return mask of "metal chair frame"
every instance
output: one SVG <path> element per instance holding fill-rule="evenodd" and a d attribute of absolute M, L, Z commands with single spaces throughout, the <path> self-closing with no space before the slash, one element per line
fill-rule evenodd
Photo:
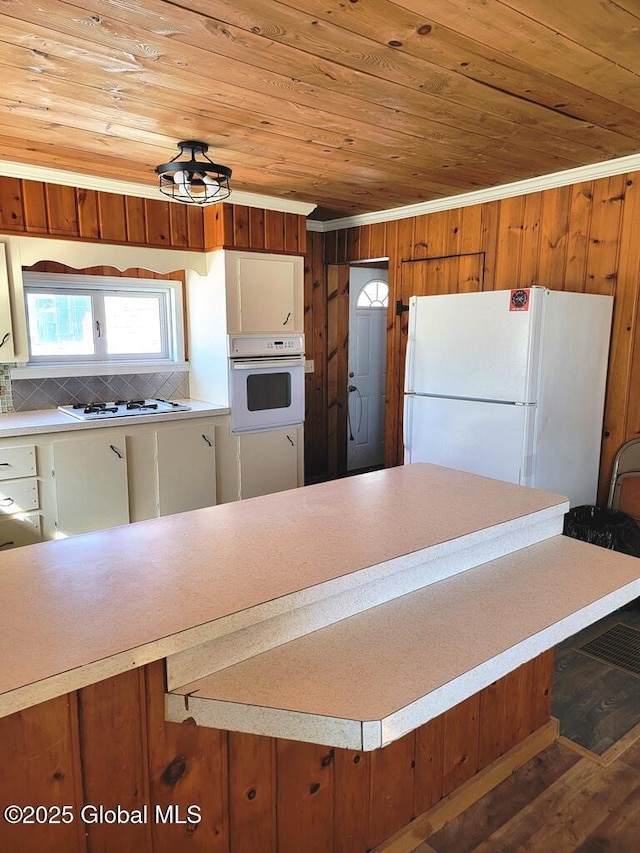
<path fill-rule="evenodd" d="M 619 500 L 621 485 L 625 479 L 635 477 L 640 477 L 640 439 L 634 439 L 624 444 L 618 451 L 614 460 L 607 504 L 608 509 L 617 509 Z"/>

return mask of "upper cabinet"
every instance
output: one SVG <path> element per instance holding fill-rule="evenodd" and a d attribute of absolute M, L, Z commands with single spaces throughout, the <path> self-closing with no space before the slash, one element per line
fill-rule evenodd
<path fill-rule="evenodd" d="M 225 270 L 227 306 L 227 326 L 229 334 L 267 332 L 304 332 L 303 299 L 303 285 L 304 269 L 302 257 L 243 252 L 226 252 L 225 257 Z"/>
<path fill-rule="evenodd" d="M 0 362 L 13 362 L 26 359 L 26 320 L 23 299 L 22 276 L 18 250 L 4 242 L 0 242 Z"/>

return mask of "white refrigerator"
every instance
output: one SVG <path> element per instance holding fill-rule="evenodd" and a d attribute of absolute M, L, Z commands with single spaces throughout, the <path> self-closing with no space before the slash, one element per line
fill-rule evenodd
<path fill-rule="evenodd" d="M 569 497 L 572 505 L 595 504 L 596 500 L 613 298 L 608 296 L 563 292 L 536 286 L 530 288 L 410 298 L 404 410 L 404 463 L 429 462 L 510 482 L 552 491 Z"/>

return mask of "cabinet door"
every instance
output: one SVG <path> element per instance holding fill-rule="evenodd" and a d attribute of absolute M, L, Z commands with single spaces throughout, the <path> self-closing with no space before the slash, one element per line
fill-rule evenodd
<path fill-rule="evenodd" d="M 15 347 L 13 335 L 13 327 L 11 309 L 10 284 L 9 276 L 8 259 L 5 245 L 0 242 L 0 362 L 6 362 L 15 360 Z"/>
<path fill-rule="evenodd" d="M 251 333 L 256 332 L 303 331 L 302 303 L 303 299 L 303 272 L 302 259 L 297 257 L 282 257 L 263 255 L 237 255 L 232 258 L 229 279 L 228 299 L 229 313 L 228 320 L 229 332 Z"/>
<path fill-rule="evenodd" d="M 125 434 L 112 435 L 108 437 L 88 437 L 65 441 L 55 441 L 53 445 L 54 478 L 57 509 L 57 533 L 66 536 L 126 524 L 129 520 Z"/>
<path fill-rule="evenodd" d="M 173 427 L 157 431 L 157 456 L 159 511 L 160 516 L 216 505 L 216 487 L 214 425 Z"/>
<path fill-rule="evenodd" d="M 294 488 L 301 484 L 302 428 L 290 428 L 286 429 L 244 434 L 239 436 L 240 450 L 240 491 L 242 499 Z"/>

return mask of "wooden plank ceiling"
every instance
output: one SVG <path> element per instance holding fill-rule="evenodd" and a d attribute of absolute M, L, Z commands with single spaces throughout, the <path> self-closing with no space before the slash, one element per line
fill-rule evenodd
<path fill-rule="evenodd" d="M 0 9 L 0 158 L 154 185 L 154 166 L 175 156 L 179 139 L 199 139 L 209 143 L 212 159 L 233 168 L 235 189 L 318 203 L 318 219 L 386 209 L 570 168 L 637 152 L 640 148 L 640 6 L 633 0 L 394 0 L 108 0 L 3 0 Z"/>

